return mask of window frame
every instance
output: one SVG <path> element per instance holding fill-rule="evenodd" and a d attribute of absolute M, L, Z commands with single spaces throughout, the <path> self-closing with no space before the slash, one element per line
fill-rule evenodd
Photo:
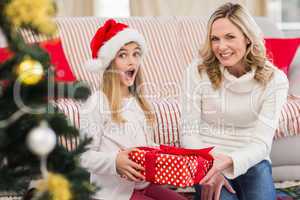
<path fill-rule="evenodd" d="M 271 18 L 281 30 L 286 31 L 300 30 L 300 21 L 293 21 L 289 22 L 283 21 L 282 13 L 282 9 L 283 9 L 282 3 L 286 3 L 289 1 L 283 0 L 268 0 L 268 16 L 271 17 Z M 272 9 L 273 7 L 273 11 Z"/>

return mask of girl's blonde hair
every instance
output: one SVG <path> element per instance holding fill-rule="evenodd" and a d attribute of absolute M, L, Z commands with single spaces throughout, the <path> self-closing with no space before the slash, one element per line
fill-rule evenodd
<path fill-rule="evenodd" d="M 103 76 L 103 81 L 101 85 L 101 89 L 108 99 L 110 105 L 111 113 L 112 120 L 117 123 L 125 123 L 126 121 L 121 114 L 122 107 L 121 105 L 122 101 L 121 90 L 121 82 L 119 77 L 119 73 L 116 71 L 115 66 L 111 63 L 109 67 L 104 71 Z M 142 83 L 143 85 L 143 80 L 142 76 L 143 76 L 141 69 L 139 69 L 136 76 L 134 83 L 129 89 L 130 93 L 136 98 L 138 103 L 143 111 L 145 115 L 147 122 L 150 126 L 154 126 L 155 116 L 152 110 L 150 105 L 147 101 L 145 97 L 143 88 Z"/>
<path fill-rule="evenodd" d="M 274 69 L 271 63 L 267 60 L 265 47 L 264 42 L 263 35 L 260 29 L 253 19 L 248 11 L 244 7 L 239 4 L 226 3 L 218 8 L 211 16 L 208 22 L 206 39 L 203 47 L 200 51 L 200 56 L 203 60 L 203 63 L 198 66 L 198 70 L 200 74 L 204 69 L 207 73 L 209 78 L 215 89 L 219 88 L 221 84 L 222 80 L 222 75 L 219 66 L 219 62 L 212 50 L 211 41 L 211 31 L 213 23 L 218 19 L 222 18 L 226 18 L 238 28 L 241 29 L 240 30 L 250 42 L 247 46 L 245 55 L 244 55 L 243 59 L 246 69 L 256 68 L 254 79 L 263 85 L 266 85 L 271 78 L 273 74 Z"/>

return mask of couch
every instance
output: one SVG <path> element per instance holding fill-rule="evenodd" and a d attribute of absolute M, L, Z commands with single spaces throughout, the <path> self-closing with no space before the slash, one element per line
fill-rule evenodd
<path fill-rule="evenodd" d="M 273 177 L 275 181 L 291 181 L 300 180 L 300 145 L 299 147 L 300 141 L 300 107 L 300 103 L 299 99 L 300 93 L 300 86 L 299 88 L 300 80 L 299 78 L 300 74 L 300 48 L 298 48 L 293 60 L 288 74 L 289 84 L 289 95 L 287 104 L 284 107 L 281 116 L 279 124 L 279 128 L 276 133 L 272 149 L 271 156 L 272 163 L 273 169 Z M 270 22 L 267 18 L 261 17 L 256 17 L 255 19 L 258 24 L 261 28 L 264 33 L 265 37 L 270 38 L 285 38 L 284 33 L 278 29 L 276 25 Z"/>
<path fill-rule="evenodd" d="M 142 68 L 144 75 L 146 95 L 149 97 L 157 118 L 157 125 L 153 133 L 153 137 L 156 143 L 161 143 L 180 146 L 179 133 L 178 125 L 180 120 L 180 112 L 178 104 L 178 100 L 183 72 L 187 66 L 196 55 L 205 38 L 206 26 L 207 18 L 195 17 L 133 17 L 129 18 L 121 18 L 119 21 L 126 23 L 130 26 L 139 30 L 145 37 L 148 44 L 149 51 L 144 60 Z M 276 135 L 271 156 L 273 169 L 274 181 L 300 180 L 300 98 L 295 96 L 291 96 L 282 111 L 279 126 L 276 132 Z M 84 66 L 85 61 L 91 58 L 89 43 L 96 30 L 105 20 L 104 18 L 88 17 L 76 17 L 68 18 L 59 16 L 56 20 L 59 30 L 58 37 L 61 38 L 64 51 L 72 71 L 78 80 L 82 80 L 89 85 L 93 92 L 99 87 L 99 74 L 88 72 Z M 69 117 L 71 123 L 80 128 L 78 110 L 82 102 L 77 102 L 73 100 L 64 99 L 60 99 L 53 103 Z M 265 18 L 256 17 L 255 19 L 267 37 L 284 37 L 283 33 Z M 45 40 L 45 37 L 35 36 L 30 32 L 26 31 L 22 31 L 23 36 L 30 42 Z M 74 141 L 60 140 L 71 149 L 75 147 Z M 294 71 L 297 68 L 300 72 L 300 65 L 291 67 Z"/>

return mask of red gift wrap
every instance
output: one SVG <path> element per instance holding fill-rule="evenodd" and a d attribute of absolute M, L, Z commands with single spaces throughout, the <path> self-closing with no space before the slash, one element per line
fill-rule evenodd
<path fill-rule="evenodd" d="M 164 184 L 173 185 L 177 187 L 183 187 L 192 186 L 195 184 L 199 183 L 201 179 L 205 176 L 213 164 L 213 157 L 209 153 L 213 148 L 197 149 L 187 149 L 161 145 L 159 148 L 139 147 L 135 150 L 131 151 L 128 157 L 135 162 L 143 166 L 146 170 L 141 172 L 146 178 L 146 182 L 147 181 L 157 184 Z"/>

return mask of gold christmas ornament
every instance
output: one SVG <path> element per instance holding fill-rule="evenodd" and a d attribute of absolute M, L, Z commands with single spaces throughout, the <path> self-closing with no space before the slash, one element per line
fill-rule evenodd
<path fill-rule="evenodd" d="M 5 8 L 5 13 L 15 27 L 18 28 L 24 25 L 30 25 L 38 30 L 39 32 L 50 35 L 56 33 L 56 26 L 52 18 L 55 14 L 56 10 L 54 4 L 52 0 L 11 0 L 9 4 Z"/>
<path fill-rule="evenodd" d="M 44 71 L 43 67 L 40 62 L 36 61 L 37 60 L 29 59 L 28 58 L 26 59 L 20 63 L 17 69 L 18 80 L 22 83 L 28 85 L 34 85 L 38 83 L 43 77 L 44 73 Z"/>
<path fill-rule="evenodd" d="M 39 183 L 37 188 L 38 192 L 49 192 L 52 198 L 52 200 L 71 200 L 72 198 L 71 185 L 69 181 L 62 175 L 49 172 L 47 175 L 47 178 L 46 178 Z"/>

